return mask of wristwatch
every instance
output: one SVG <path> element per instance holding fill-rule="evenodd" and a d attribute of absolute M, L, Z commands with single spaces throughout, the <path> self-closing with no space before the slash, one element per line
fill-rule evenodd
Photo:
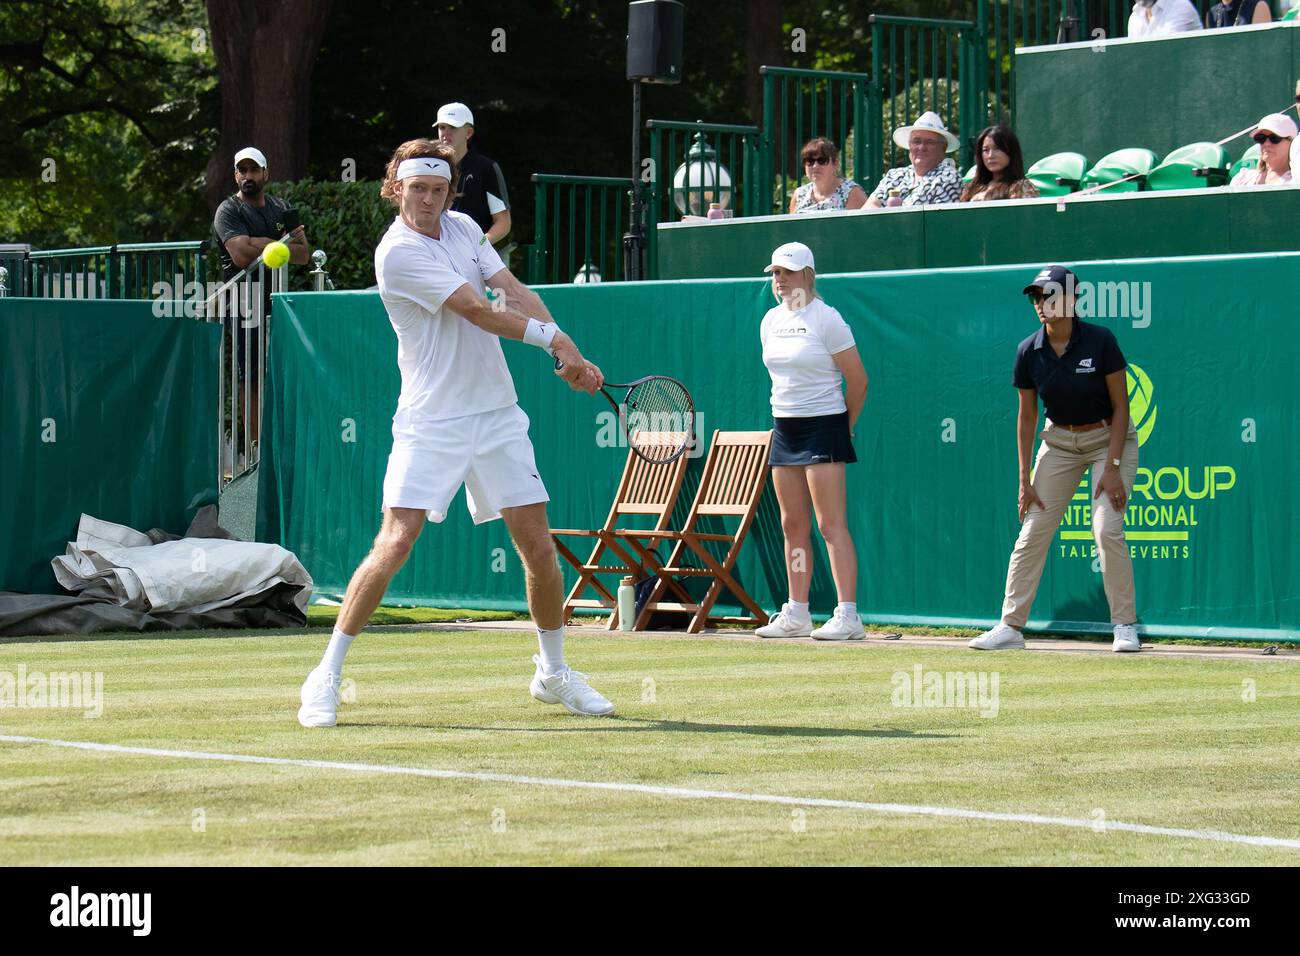
<path fill-rule="evenodd" d="M 1110 459 L 1110 464 L 1118 468 L 1121 464 L 1121 459 L 1117 458 Z"/>

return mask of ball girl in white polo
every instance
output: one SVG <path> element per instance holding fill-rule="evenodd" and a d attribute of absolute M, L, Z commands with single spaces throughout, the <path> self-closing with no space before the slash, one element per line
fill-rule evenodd
<path fill-rule="evenodd" d="M 764 361 L 772 380 L 771 405 L 775 421 L 770 461 L 782 519 L 789 597 L 780 612 L 754 633 L 763 638 L 811 637 L 822 640 L 855 640 L 866 636 L 856 606 L 857 558 L 846 520 L 846 465 L 857 461 L 852 443 L 853 431 L 867 397 L 868 379 L 850 329 L 839 313 L 816 294 L 813 252 L 804 244 L 794 242 L 777 247 L 765 271 L 773 275 L 772 289 L 779 303 L 764 316 L 760 329 Z M 839 602 L 827 624 L 813 630 L 808 602 L 812 571 L 811 527 L 814 514 L 827 548 Z"/>

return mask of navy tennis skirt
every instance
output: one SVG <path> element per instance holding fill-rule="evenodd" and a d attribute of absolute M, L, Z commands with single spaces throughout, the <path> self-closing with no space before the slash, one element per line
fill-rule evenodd
<path fill-rule="evenodd" d="M 774 418 L 774 430 L 769 461 L 772 466 L 803 466 L 825 463 L 853 463 L 858 460 L 850 437 L 848 411 L 839 414 L 799 418 Z"/>

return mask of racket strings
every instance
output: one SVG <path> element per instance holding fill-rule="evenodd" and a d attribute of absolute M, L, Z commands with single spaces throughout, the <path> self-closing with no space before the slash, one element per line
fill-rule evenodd
<path fill-rule="evenodd" d="M 694 409 L 692 399 L 684 386 L 672 379 L 656 378 L 635 385 L 627 393 L 624 402 L 629 442 L 646 458 L 666 461 L 675 458 L 690 440 L 693 430 Z"/>

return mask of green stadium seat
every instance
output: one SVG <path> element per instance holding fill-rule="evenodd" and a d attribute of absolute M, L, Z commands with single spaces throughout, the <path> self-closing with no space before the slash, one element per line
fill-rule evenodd
<path fill-rule="evenodd" d="M 1075 152 L 1062 152 L 1047 156 L 1034 163 L 1026 172 L 1026 177 L 1035 183 L 1038 188 L 1040 196 L 1049 197 L 1061 196 L 1077 190 L 1088 166 L 1088 161 L 1083 155 Z"/>
<path fill-rule="evenodd" d="M 1229 183 L 1242 169 L 1257 169 L 1260 158 L 1260 144 L 1252 144 L 1243 154 L 1241 158 L 1235 163 L 1231 167 L 1228 172 L 1228 177 Z"/>
<path fill-rule="evenodd" d="M 1082 187 L 1087 188 L 1116 182 L 1130 176 L 1136 177 L 1125 182 L 1121 185 L 1107 188 L 1106 193 L 1138 191 L 1146 187 L 1146 177 L 1159 162 L 1159 157 L 1153 151 L 1143 148 L 1126 148 L 1111 153 L 1099 160 L 1083 178 Z"/>
<path fill-rule="evenodd" d="M 1169 154 L 1157 168 L 1153 169 L 1147 179 L 1148 188 L 1156 190 L 1190 189 L 1223 186 L 1228 180 L 1228 155 L 1224 147 L 1208 142 L 1199 142 L 1180 147 Z"/>
<path fill-rule="evenodd" d="M 1300 14 L 1300 5 L 1292 7 L 1280 17 L 1280 21 L 1286 21 L 1296 19 L 1297 15 Z"/>

